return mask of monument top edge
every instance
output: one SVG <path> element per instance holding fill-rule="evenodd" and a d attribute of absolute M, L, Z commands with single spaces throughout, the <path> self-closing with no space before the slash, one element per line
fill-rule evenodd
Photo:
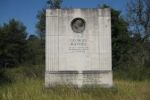
<path fill-rule="evenodd" d="M 49 8 L 45 10 L 111 10 L 111 8 L 66 8 L 54 9 Z"/>
<path fill-rule="evenodd" d="M 46 9 L 46 15 L 47 17 L 52 16 L 72 16 L 77 15 L 82 17 L 83 16 L 91 16 L 91 14 L 94 15 L 102 16 L 106 16 L 110 17 L 111 13 L 111 9 L 109 8 L 103 8 L 105 9 L 97 8 L 63 8 L 61 9 Z"/>

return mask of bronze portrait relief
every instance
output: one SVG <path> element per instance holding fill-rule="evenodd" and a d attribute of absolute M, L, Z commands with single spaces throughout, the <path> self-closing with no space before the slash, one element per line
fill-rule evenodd
<path fill-rule="evenodd" d="M 76 18 L 72 20 L 71 24 L 72 30 L 76 33 L 82 33 L 85 29 L 85 20 L 81 18 Z"/>

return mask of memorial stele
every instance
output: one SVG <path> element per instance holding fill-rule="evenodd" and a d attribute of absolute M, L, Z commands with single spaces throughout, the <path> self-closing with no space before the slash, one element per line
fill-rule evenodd
<path fill-rule="evenodd" d="M 112 87 L 113 83 L 112 76 L 112 58 L 111 35 L 111 12 L 109 8 L 104 8 L 106 9 L 47 9 L 46 12 L 46 59 L 45 82 L 45 86 L 48 87 L 52 87 L 58 85 L 74 85 L 80 87 L 84 86 L 85 85 L 99 85 L 107 87 Z"/>

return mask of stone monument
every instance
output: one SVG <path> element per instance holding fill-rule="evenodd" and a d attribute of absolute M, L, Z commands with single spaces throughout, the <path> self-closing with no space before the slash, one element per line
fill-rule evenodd
<path fill-rule="evenodd" d="M 107 9 L 47 9 L 46 14 L 46 60 L 45 83 L 45 87 L 49 87 L 57 85 L 64 85 L 70 84 L 75 85 L 79 87 L 81 87 L 84 85 L 99 85 L 103 86 L 110 87 L 113 85 L 112 78 L 112 61 L 111 38 L 111 14 L 110 9 L 106 8 Z"/>

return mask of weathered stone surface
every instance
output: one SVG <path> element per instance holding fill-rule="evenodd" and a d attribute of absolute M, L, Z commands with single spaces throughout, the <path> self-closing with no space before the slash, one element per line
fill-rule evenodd
<path fill-rule="evenodd" d="M 46 62 L 45 83 L 46 87 L 51 86 L 58 84 L 73 84 L 79 86 L 85 85 L 88 84 L 97 84 L 106 85 L 110 87 L 113 84 L 112 79 L 112 68 L 111 45 L 111 22 L 110 9 L 54 9 L 56 10 L 48 9 L 46 13 Z"/>

